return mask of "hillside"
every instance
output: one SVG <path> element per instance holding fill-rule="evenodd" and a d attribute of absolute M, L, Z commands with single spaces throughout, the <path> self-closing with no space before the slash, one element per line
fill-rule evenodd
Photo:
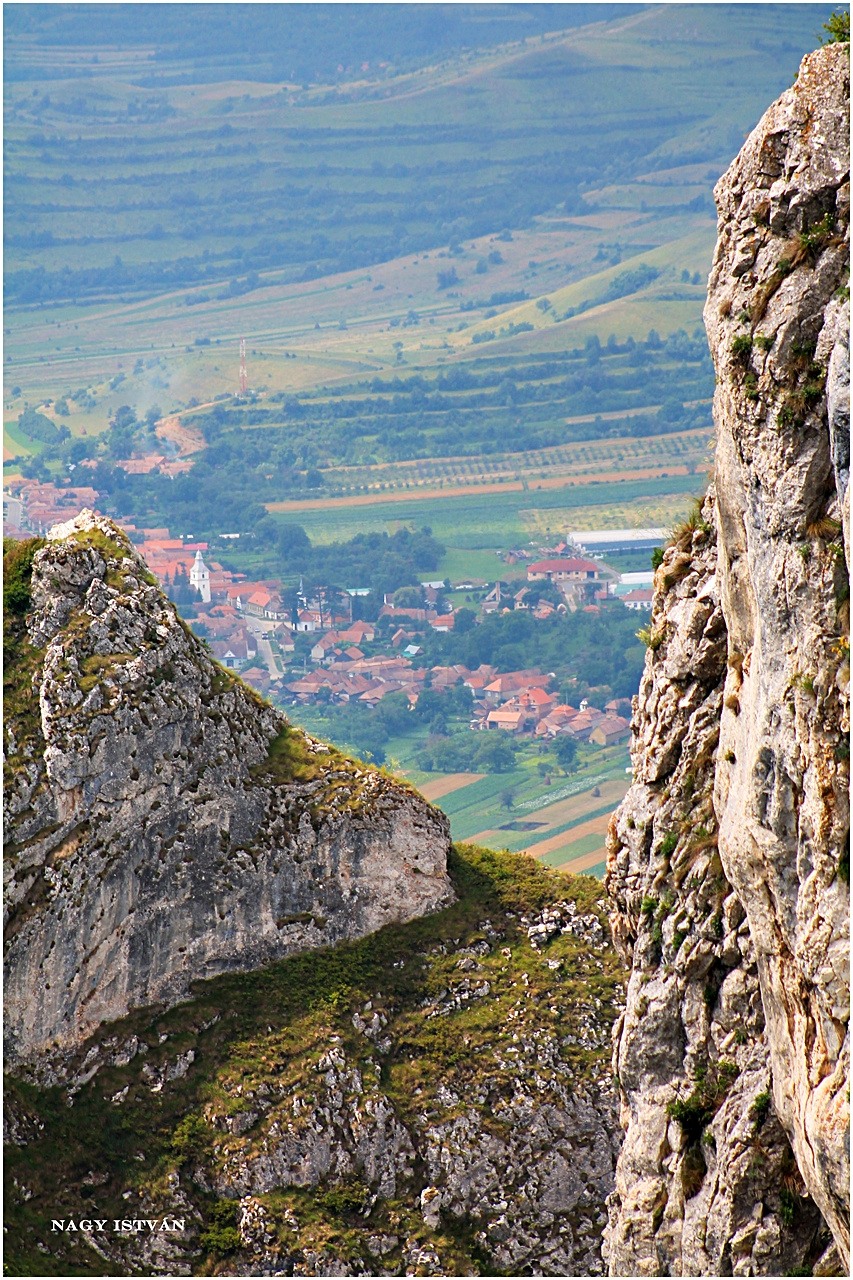
<path fill-rule="evenodd" d="M 549 18 L 573 25 L 546 34 L 489 44 L 503 21 L 540 23 L 539 10 L 511 5 L 479 22 L 476 44 L 406 70 L 375 54 L 362 80 L 345 70 L 307 88 L 264 78 L 264 58 L 232 80 L 240 44 L 219 7 L 209 35 L 230 50 L 232 65 L 213 54 L 180 63 L 175 33 L 164 28 L 158 49 L 119 29 L 109 50 L 94 41 L 86 20 L 31 11 L 28 23 L 12 23 L 6 44 L 6 190 L 7 402 L 16 384 L 29 402 L 91 388 L 105 415 L 122 403 L 171 409 L 236 387 L 236 342 L 251 334 L 254 384 L 284 391 L 318 384 L 338 372 L 396 363 L 394 339 L 415 350 L 461 320 L 458 303 L 525 286 L 532 299 L 639 252 L 701 240 L 677 266 L 705 274 L 712 232 L 710 185 L 762 106 L 789 80 L 815 33 L 811 6 L 731 7 L 722 23 L 710 11 L 548 6 Z M 650 319 L 648 306 L 627 325 L 603 316 L 600 338 L 695 327 L 702 296 L 689 288 Z M 458 302 L 436 289 L 437 271 L 455 265 L 467 288 Z M 402 334 L 387 331 L 413 309 L 422 320 Z M 196 338 L 225 343 L 228 353 L 198 349 Z M 126 380 L 120 399 L 108 384 L 120 373 Z M 491 239 L 522 231 L 519 243 Z M 489 260 L 499 250 L 511 270 Z"/>
<path fill-rule="evenodd" d="M 223 66 L 216 84 L 202 68 L 178 85 L 151 72 L 149 48 L 124 62 L 100 58 L 83 14 L 65 33 L 55 81 L 41 73 L 35 94 L 26 70 L 39 55 L 39 22 L 10 33 L 8 56 L 19 77 L 7 82 L 7 149 L 9 157 L 8 301 L 56 303 L 211 283 L 227 288 L 232 277 L 272 270 L 318 276 L 378 262 L 409 251 L 526 225 L 531 216 L 562 205 L 568 214 L 583 211 L 582 191 L 621 184 L 650 169 L 723 161 L 731 132 L 745 127 L 814 33 L 808 5 L 757 17 L 733 6 L 722 28 L 715 16 L 683 10 L 603 11 L 604 21 L 530 40 L 481 47 L 412 73 L 397 74 L 387 59 L 363 80 L 299 88 L 254 74 L 232 79 Z M 664 80 L 648 55 L 665 36 L 669 74 Z M 753 69 L 736 105 L 729 90 L 748 61 Z M 272 40 L 286 16 L 269 10 Z M 702 189 L 687 176 L 685 205 Z M 211 30 L 228 19 L 211 10 Z M 33 182 L 52 199 L 33 198 Z M 45 53 L 51 19 L 44 15 Z"/>
<path fill-rule="evenodd" d="M 196 986 L 194 998 L 169 1011 L 149 1009 L 99 1029 L 68 1062 L 66 1081 L 52 1086 L 7 1079 L 6 1106 L 12 1144 L 6 1147 L 6 1264 L 18 1275 L 115 1274 L 339 1275 L 600 1274 L 603 1203 L 614 1181 L 616 1113 L 609 1071 L 610 1028 L 623 995 L 622 970 L 609 942 L 599 881 L 549 873 L 525 857 L 462 847 L 449 860 L 456 905 L 409 925 L 389 927 L 357 943 Z M 179 1230 L 139 1234 L 111 1229 L 114 1220 L 182 1221 Z M 50 1232 L 57 1204 L 80 1231 Z"/>

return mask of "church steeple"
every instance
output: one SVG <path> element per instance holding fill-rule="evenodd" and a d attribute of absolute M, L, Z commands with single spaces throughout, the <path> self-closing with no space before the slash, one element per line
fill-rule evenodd
<path fill-rule="evenodd" d="M 201 551 L 197 550 L 190 574 L 190 585 L 198 591 L 203 602 L 209 603 L 211 599 L 210 582 L 210 572 L 203 560 Z"/>

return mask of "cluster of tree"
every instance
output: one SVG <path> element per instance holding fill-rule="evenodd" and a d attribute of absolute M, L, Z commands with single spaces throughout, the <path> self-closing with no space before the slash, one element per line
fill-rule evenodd
<path fill-rule="evenodd" d="M 456 772 L 468 771 L 498 773 L 510 771 L 514 767 L 515 755 L 521 744 L 503 732 L 497 731 L 478 733 L 464 731 L 447 738 L 434 738 L 418 753 L 416 760 L 418 767 L 427 771 Z"/>
<path fill-rule="evenodd" d="M 136 412 L 130 405 L 122 405 L 117 408 L 109 420 L 109 428 L 102 438 L 108 460 L 127 459 L 136 448 L 153 449 L 158 443 L 153 430 L 163 411 L 158 406 L 152 406 L 142 420 L 138 419 Z"/>
<path fill-rule="evenodd" d="M 512 323 L 496 331 L 492 330 L 483 330 L 473 335 L 471 341 L 475 344 L 486 342 L 502 338 L 515 336 L 523 332 L 532 331 L 535 326 L 530 322 L 522 321 L 516 323 Z"/>
<path fill-rule="evenodd" d="M 428 688 L 422 691 L 414 708 L 410 706 L 407 696 L 401 692 L 388 694 L 373 710 L 353 702 L 342 706 L 328 705 L 324 710 L 324 730 L 335 743 L 354 750 L 360 755 L 380 764 L 385 762 L 387 745 L 390 739 L 410 734 L 425 735 L 433 731 L 433 726 L 446 733 L 446 715 L 469 716 L 473 700 L 471 691 L 461 684 L 439 694 Z"/>
<path fill-rule="evenodd" d="M 461 304 L 460 311 L 468 311 L 511 304 L 529 299 L 530 295 L 526 290 L 508 290 L 496 291 L 487 299 L 469 300 Z M 498 259 L 502 260 L 501 255 L 497 254 Z M 496 255 L 492 254 L 490 259 Z M 479 268 L 480 262 L 476 267 Z"/>
<path fill-rule="evenodd" d="M 29 407 L 18 416 L 17 423 L 19 429 L 27 438 L 49 444 L 57 444 L 70 435 L 68 428 L 63 424 L 57 424 L 45 415 Z"/>
<path fill-rule="evenodd" d="M 268 549 L 265 559 L 268 568 L 278 576 L 293 577 L 299 574 L 307 591 L 322 588 L 333 593 L 351 588 L 369 588 L 370 596 L 353 598 L 353 615 L 375 621 L 385 594 L 393 593 L 404 587 L 418 587 L 418 604 L 422 603 L 418 580 L 425 574 L 434 573 L 445 549 L 428 527 L 414 531 L 404 527 L 391 534 L 380 532 L 359 534 L 347 541 L 314 546 L 300 525 L 280 524 L 269 516 L 256 526 L 256 536 Z"/>
<path fill-rule="evenodd" d="M 609 301 L 633 294 L 646 287 L 660 276 L 660 269 L 647 264 L 641 264 L 635 268 L 629 269 L 616 275 L 607 286 L 600 301 Z"/>
<path fill-rule="evenodd" d="M 709 425 L 709 406 L 685 407 L 685 401 L 709 400 L 713 391 L 713 370 L 704 340 L 681 331 L 662 341 L 653 330 L 643 342 L 591 339 L 583 350 L 524 363 L 517 360 L 494 362 L 470 361 L 429 377 L 419 373 L 407 378 L 373 378 L 369 384 L 303 396 L 284 395 L 275 405 L 219 405 L 193 417 L 209 444 L 206 459 L 212 465 L 263 467 L 264 474 L 270 476 L 270 497 L 322 484 L 318 463 L 332 465 L 356 462 L 366 453 L 393 460 L 538 448 L 619 434 L 640 436 Z M 563 419 L 582 415 L 612 413 L 636 407 L 638 395 L 663 404 L 661 410 L 619 421 L 610 419 L 569 425 Z M 265 425 L 264 433 L 242 431 L 243 426 Z"/>

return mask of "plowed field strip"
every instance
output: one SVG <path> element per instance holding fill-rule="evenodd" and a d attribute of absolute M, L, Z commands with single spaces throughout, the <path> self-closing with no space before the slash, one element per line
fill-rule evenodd
<path fill-rule="evenodd" d="M 266 503 L 267 510 L 273 512 L 304 511 L 318 509 L 357 507 L 389 503 L 429 500 L 495 493 L 525 492 L 524 485 L 516 480 L 503 483 L 495 483 L 448 486 L 441 488 L 419 488 L 313 500 L 294 500 Z M 569 477 L 554 477 L 537 480 L 525 490 L 533 494 L 541 489 L 555 489 L 586 486 L 592 483 L 606 483 L 660 478 L 663 471 L 668 476 L 689 476 L 691 471 L 687 466 L 663 463 L 651 468 L 580 474 Z"/>
<path fill-rule="evenodd" d="M 587 871 L 599 864 L 604 862 L 604 848 L 594 851 L 559 865 L 556 869 L 566 873 L 577 874 Z"/>
<path fill-rule="evenodd" d="M 599 786 L 600 796 L 594 797 L 589 791 L 524 813 L 524 820 L 545 823 L 552 828 L 582 816 L 590 810 L 600 808 L 603 803 L 611 802 L 614 809 L 628 789 L 630 782 L 626 777 L 604 782 Z M 546 830 L 543 835 L 548 836 Z"/>
<path fill-rule="evenodd" d="M 606 814 L 575 827 L 571 828 L 567 831 L 529 846 L 525 851 L 533 856 L 538 857 L 570 845 L 592 834 L 601 834 L 603 848 L 603 836 L 610 820 L 610 814 Z"/>
<path fill-rule="evenodd" d="M 486 775 L 485 774 L 464 772 L 449 775 L 429 782 L 419 789 L 426 800 L 434 802 L 442 797 L 476 782 Z"/>

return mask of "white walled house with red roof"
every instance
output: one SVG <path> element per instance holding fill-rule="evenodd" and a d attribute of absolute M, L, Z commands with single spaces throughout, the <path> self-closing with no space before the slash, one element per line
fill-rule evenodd
<path fill-rule="evenodd" d="M 539 561 L 528 566 L 527 577 L 529 582 L 546 579 L 557 585 L 564 582 L 575 583 L 596 582 L 600 580 L 601 574 L 600 566 L 593 561 L 579 558 L 559 558 Z"/>
<path fill-rule="evenodd" d="M 653 601 L 653 590 L 649 588 L 636 588 L 619 597 L 622 604 L 631 609 L 649 611 L 652 609 Z"/>

